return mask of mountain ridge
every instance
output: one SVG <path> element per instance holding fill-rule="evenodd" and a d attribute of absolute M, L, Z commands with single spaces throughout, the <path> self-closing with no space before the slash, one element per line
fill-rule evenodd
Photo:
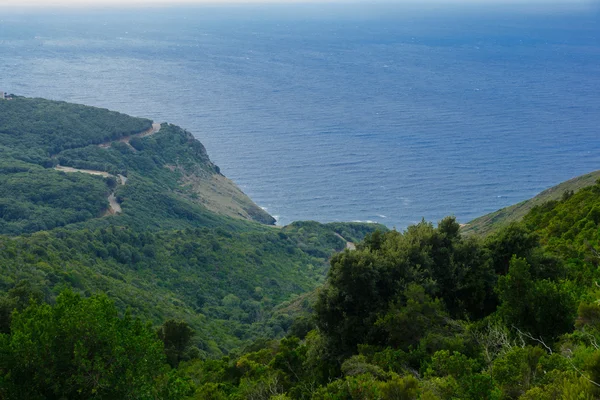
<path fill-rule="evenodd" d="M 474 234 L 486 236 L 503 227 L 513 222 L 520 221 L 533 208 L 549 201 L 558 200 L 566 193 L 572 192 L 576 192 L 585 187 L 593 185 L 600 177 L 600 169 L 586 174 L 575 177 L 544 190 L 532 198 L 479 217 L 461 226 L 461 233 L 467 235 L 472 235 Z"/>

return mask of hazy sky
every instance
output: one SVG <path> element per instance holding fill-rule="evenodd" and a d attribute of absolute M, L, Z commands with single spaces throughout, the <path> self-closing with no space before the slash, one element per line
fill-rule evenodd
<path fill-rule="evenodd" d="M 242 3 L 275 3 L 279 4 L 292 3 L 360 3 L 364 4 L 385 2 L 384 3 L 398 4 L 407 3 L 412 5 L 417 4 L 430 3 L 448 4 L 507 5 L 514 5 L 523 4 L 528 6 L 547 3 L 577 6 L 590 6 L 597 5 L 600 0 L 483 0 L 374 0 L 270 0 L 0 0 L 0 7 L 6 7 L 17 8 L 24 7 L 57 6 L 71 8 L 84 8 L 90 6 L 105 6 L 138 5 L 142 6 L 155 5 L 200 4 L 219 4 Z"/>

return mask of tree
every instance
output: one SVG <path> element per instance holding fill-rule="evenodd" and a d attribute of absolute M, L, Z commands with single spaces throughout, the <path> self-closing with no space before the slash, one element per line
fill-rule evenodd
<path fill-rule="evenodd" d="M 561 334 L 572 331 L 576 312 L 576 303 L 573 295 L 567 286 L 546 279 L 542 280 L 536 280 L 532 278 L 529 265 L 525 259 L 513 257 L 510 263 L 509 271 L 507 275 L 499 278 L 497 290 L 501 304 L 498 310 L 499 314 L 508 326 L 513 326 L 538 339 L 543 338 L 547 340 L 553 340 Z"/>
<path fill-rule="evenodd" d="M 21 312 L 16 312 L 13 316 L 10 335 L 0 335 L 0 397 L 8 399 L 88 399 L 93 397 L 127 399 L 156 397 L 156 379 L 166 368 L 163 346 L 150 326 L 128 314 L 120 318 L 112 301 L 105 295 L 99 295 L 84 299 L 67 289 L 57 297 L 56 305 L 33 304 Z"/>
<path fill-rule="evenodd" d="M 332 258 L 328 284 L 321 290 L 315 307 L 318 327 L 327 335 L 338 354 L 350 354 L 356 350 L 356 345 L 365 342 L 377 317 L 377 313 L 385 308 L 396 288 L 392 277 L 387 274 L 387 270 L 376 258 L 374 254 L 368 251 L 343 252 Z"/>
<path fill-rule="evenodd" d="M 450 320 L 443 308 L 443 304 L 438 299 L 434 300 L 426 295 L 423 288 L 415 284 L 411 284 L 403 294 L 405 300 L 399 303 L 393 304 L 385 315 L 378 320 L 376 324 L 384 330 L 387 335 L 386 344 L 403 350 L 408 351 L 411 346 L 416 346 L 425 335 L 432 333 L 443 333 L 444 329 Z"/>
<path fill-rule="evenodd" d="M 17 283 L 8 293 L 0 298 L 0 333 L 10 333 L 10 326 L 13 310 L 21 311 L 29 305 L 30 301 L 41 302 L 44 296 L 42 292 L 39 288 L 34 286 L 27 280 L 22 280 Z"/>
<path fill-rule="evenodd" d="M 516 223 L 513 223 L 500 231 L 496 234 L 488 238 L 486 242 L 486 248 L 490 251 L 493 262 L 493 266 L 496 273 L 500 275 L 507 275 L 510 262 L 513 256 L 524 258 L 528 256 L 534 248 L 538 248 L 539 244 L 537 236 L 531 233 L 521 225 Z"/>
<path fill-rule="evenodd" d="M 164 345 L 164 350 L 169 364 L 174 368 L 178 366 L 179 362 L 189 358 L 187 353 L 190 349 L 190 342 L 195 333 L 193 329 L 184 321 L 178 321 L 171 319 L 165 322 L 157 331 L 158 336 L 162 341 Z"/>
<path fill-rule="evenodd" d="M 387 334 L 374 324 L 395 302 L 402 301 L 402 293 L 407 293 L 408 285 L 417 284 L 423 288 L 423 294 L 440 299 L 452 318 L 471 317 L 479 318 L 494 311 L 496 303 L 492 289 L 496 280 L 488 254 L 477 239 L 463 239 L 459 233 L 459 225 L 452 216 L 441 220 L 437 229 L 431 224 L 424 221 L 407 229 L 403 234 L 395 231 L 370 236 L 365 245 L 361 245 L 357 251 L 340 253 L 332 259 L 327 283 L 320 293 L 315 307 L 318 327 L 328 338 L 336 353 L 346 356 L 355 351 L 358 344 L 372 344 L 385 345 Z M 400 318 L 402 310 L 397 310 L 396 317 Z"/>

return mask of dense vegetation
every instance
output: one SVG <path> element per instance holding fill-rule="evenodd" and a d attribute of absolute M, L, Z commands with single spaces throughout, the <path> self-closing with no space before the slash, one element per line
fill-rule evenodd
<path fill-rule="evenodd" d="M 51 156 L 57 154 L 66 149 L 79 148 L 94 144 L 99 144 L 144 131 L 151 128 L 152 121 L 145 119 L 135 118 L 119 113 L 98 108 L 63 102 L 51 101 L 43 99 L 32 99 L 16 96 L 10 101 L 0 101 L 0 145 L 3 151 L 18 159 L 43 165 L 52 164 Z"/>
<path fill-rule="evenodd" d="M 95 177 L 83 174 L 66 174 L 9 159 L 1 159 L 0 164 L 0 232 L 6 234 L 18 234 L 49 229 L 63 225 L 85 221 L 101 216 L 108 207 L 107 197 L 110 192 L 109 188 L 102 178 Z"/>
<path fill-rule="evenodd" d="M 238 296 L 228 294 L 219 302 L 198 298 L 205 320 L 196 333 L 175 314 L 156 313 L 164 322 L 156 332 L 127 313 L 122 316 L 106 297 L 94 295 L 86 300 L 66 290 L 51 307 L 42 303 L 52 301 L 51 282 L 61 280 L 46 274 L 49 282 L 33 281 L 44 275 L 31 267 L 53 262 L 42 245 L 53 242 L 54 257 L 77 257 L 103 251 L 101 243 L 114 244 L 109 236 L 119 236 L 118 242 L 138 244 L 120 249 L 105 249 L 116 279 L 124 281 L 145 276 L 142 270 L 118 258 L 135 255 L 120 250 L 182 248 L 182 259 L 172 252 L 160 260 L 175 259 L 175 265 L 206 250 L 191 247 L 203 242 L 228 246 L 225 237 L 208 237 L 210 230 L 139 235 L 113 228 L 92 232 L 54 231 L 55 238 L 46 233 L 1 243 L 8 257 L 1 264 L 28 263 L 32 275 L 12 285 L 0 302 L 0 350 L 2 354 L 0 393 L 7 398 L 20 398 L 18 393 L 27 393 L 27 398 L 115 398 L 278 399 L 592 399 L 600 396 L 600 318 L 598 270 L 600 183 L 533 209 L 520 224 L 514 224 L 486 238 L 462 237 L 453 218 L 444 219 L 436 227 L 423 221 L 404 232 L 373 232 L 353 251 L 343 251 L 332 258 L 327 283 L 318 291 L 312 316 L 276 321 L 287 336 L 280 340 L 262 339 L 219 360 L 206 351 L 207 327 L 221 312 L 230 322 L 249 317 L 248 300 L 261 303 L 255 295 L 242 288 Z M 342 240 L 318 223 L 297 223 L 276 233 L 277 237 L 299 243 Z M 68 285 L 92 293 L 98 288 L 83 288 L 94 281 L 82 279 L 86 270 L 79 267 L 70 272 L 83 274 L 53 287 L 55 292 Z M 200 289 L 202 295 L 221 283 L 220 297 L 234 285 L 218 276 Z M 131 369 L 143 345 L 146 365 Z M 168 280 L 173 267 L 162 276 L 158 265 L 148 265 L 161 280 Z M 365 226 L 343 226 L 346 234 L 365 232 Z M 191 234 L 201 237 L 199 241 L 179 242 Z M 275 297 L 275 292 L 266 285 L 260 293 Z M 128 269 L 139 271 L 129 277 L 118 276 Z M 106 365 L 107 358 L 119 361 L 114 369 Z M 182 299 L 195 293 L 181 289 Z M 322 230 L 322 237 L 310 232 L 317 227 Z M 90 385 L 90 375 L 103 384 Z M 33 385 L 24 377 L 36 377 Z M 161 299 L 157 291 L 152 298 Z"/>
<path fill-rule="evenodd" d="M 180 399 L 191 390 L 189 384 L 173 375 L 166 361 L 165 344 L 151 327 L 140 320 L 132 318 L 129 314 L 119 317 L 116 308 L 104 294 L 84 299 L 70 291 L 65 291 L 58 297 L 55 306 L 34 303 L 22 311 L 13 313 L 10 335 L 0 335 L 0 397 L 7 399 L 82 399 L 99 398 L 122 399 Z"/>
<path fill-rule="evenodd" d="M 0 237 L 0 288 L 7 292 L 20 282 L 25 281 L 40 289 L 45 299 L 52 299 L 66 286 L 88 295 L 100 292 L 108 293 L 120 309 L 131 308 L 133 312 L 157 323 L 167 318 L 184 319 L 198 332 L 194 342 L 203 355 L 220 355 L 259 335 L 273 337 L 283 334 L 293 321 L 287 313 L 280 314 L 274 319 L 269 318 L 271 309 L 291 297 L 313 289 L 322 282 L 326 272 L 326 260 L 332 252 L 344 248 L 345 242 L 335 235 L 329 226 L 316 223 L 298 223 L 279 229 L 250 225 L 246 231 L 206 228 L 155 232 L 116 227 L 77 231 L 60 229 L 18 238 Z M 348 225 L 358 232 L 373 229 L 367 225 Z"/>
<path fill-rule="evenodd" d="M 249 220 L 272 223 L 273 219 L 224 178 L 209 158 L 203 145 L 188 132 L 173 125 L 163 123 L 159 132 L 144 136 L 137 134 L 151 127 L 152 122 L 100 109 L 47 100 L 16 97 L 9 101 L 0 101 L 0 224 L 0 237 L 0 291 L 9 294 L 25 282 L 40 293 L 43 300 L 52 303 L 60 292 L 67 287 L 86 296 L 105 292 L 121 311 L 129 308 L 133 314 L 157 325 L 169 318 L 186 321 L 196 333 L 191 343 L 200 356 L 219 356 L 260 336 L 277 337 L 283 335 L 290 325 L 295 310 L 284 311 L 287 302 L 323 283 L 330 254 L 345 247 L 345 240 L 358 241 L 378 226 L 365 224 L 325 224 L 302 222 L 281 228 L 269 227 Z M 224 183 L 223 192 L 233 196 L 239 207 L 231 212 L 246 211 L 246 219 L 216 213 L 205 207 L 205 201 L 219 189 L 218 182 Z M 123 211 L 117 215 L 108 214 L 108 197 L 112 192 Z M 56 166 L 98 171 L 102 176 L 55 170 Z M 14 301 L 2 296 L 0 311 L 8 316 L 15 305 Z M 209 181 L 218 178 L 199 195 L 195 182 Z M 8 331 L 9 317 L 4 317 L 4 331 Z"/>
<path fill-rule="evenodd" d="M 297 320 L 285 340 L 257 343 L 241 355 L 217 360 L 188 361 L 179 367 L 196 386 L 195 399 L 547 399 L 592 399 L 600 397 L 600 292 L 598 288 L 600 256 L 600 182 L 575 194 L 566 193 L 561 200 L 534 207 L 521 224 L 513 224 L 486 238 L 462 237 L 454 218 L 445 218 L 436 228 L 424 221 L 401 233 L 395 231 L 370 234 L 356 251 L 344 251 L 332 259 L 327 282 L 318 294 L 312 319 Z"/>

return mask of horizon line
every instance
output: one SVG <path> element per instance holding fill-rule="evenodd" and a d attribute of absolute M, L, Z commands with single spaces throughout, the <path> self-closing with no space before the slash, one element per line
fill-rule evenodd
<path fill-rule="evenodd" d="M 173 1 L 165 0 L 70 0 L 0 0 L 0 8 L 27 9 L 32 7 L 80 9 L 102 7 L 118 8 L 127 7 L 166 7 L 189 6 L 250 5 L 267 5 L 271 6 L 278 5 L 337 5 L 346 4 L 370 6 L 386 5 L 427 6 L 472 6 L 481 7 L 494 6 L 527 7 L 552 6 L 589 7 L 600 4 L 599 0 L 461 0 L 341 0 L 210 0 L 177 0 Z"/>

